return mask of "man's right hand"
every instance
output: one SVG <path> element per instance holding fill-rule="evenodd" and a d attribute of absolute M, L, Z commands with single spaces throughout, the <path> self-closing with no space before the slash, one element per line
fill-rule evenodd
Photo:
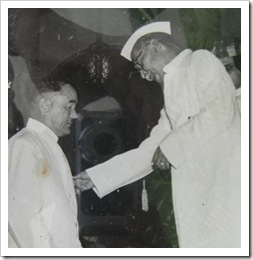
<path fill-rule="evenodd" d="M 77 193 L 82 193 L 80 192 L 85 191 L 93 188 L 94 186 L 93 182 L 91 180 L 86 171 L 82 171 L 84 172 L 81 172 L 77 175 L 73 177 L 74 185 Z"/>

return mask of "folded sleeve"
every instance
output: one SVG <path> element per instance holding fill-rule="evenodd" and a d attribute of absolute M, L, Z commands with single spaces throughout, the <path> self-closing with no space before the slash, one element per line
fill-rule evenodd
<path fill-rule="evenodd" d="M 162 108 L 160 118 L 157 125 L 153 128 L 149 137 L 143 141 L 139 147 L 122 154 L 118 155 L 107 161 L 103 163 L 91 168 L 86 171 L 93 182 L 95 186 L 94 190 L 100 198 L 108 194 L 121 187 L 131 183 L 140 179 L 144 177 L 153 171 L 151 162 L 155 151 L 162 139 L 170 130 L 170 125 L 168 120 Z"/>
<path fill-rule="evenodd" d="M 192 87 L 195 89 L 198 101 L 199 112 L 192 116 L 190 120 L 178 127 L 174 129 L 164 138 L 160 144 L 160 148 L 168 160 L 176 169 L 189 160 L 191 155 L 195 153 L 215 136 L 221 134 L 229 128 L 236 114 L 235 103 L 235 89 L 231 80 L 224 67 L 218 59 L 208 51 L 201 50 L 192 55 L 190 69 L 194 79 Z"/>

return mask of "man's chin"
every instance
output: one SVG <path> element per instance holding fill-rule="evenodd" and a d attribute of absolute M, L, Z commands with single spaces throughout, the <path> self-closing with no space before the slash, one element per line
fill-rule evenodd
<path fill-rule="evenodd" d="M 70 126 L 69 128 L 65 128 L 64 131 L 62 130 L 60 135 L 58 136 L 60 137 L 68 135 L 72 132 L 71 131 Z"/>
<path fill-rule="evenodd" d="M 70 129 L 66 129 L 65 134 L 65 135 L 69 135 L 71 133 L 71 129 L 69 128 Z"/>

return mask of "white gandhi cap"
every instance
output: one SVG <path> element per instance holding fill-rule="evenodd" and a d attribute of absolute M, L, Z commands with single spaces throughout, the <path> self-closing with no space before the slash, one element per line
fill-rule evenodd
<path fill-rule="evenodd" d="M 156 22 L 148 24 L 140 28 L 133 33 L 125 44 L 121 52 L 121 56 L 122 56 L 131 61 L 131 53 L 134 46 L 138 39 L 147 34 L 152 33 L 160 32 L 165 33 L 171 35 L 171 29 L 170 22 L 168 21 L 164 22 Z"/>

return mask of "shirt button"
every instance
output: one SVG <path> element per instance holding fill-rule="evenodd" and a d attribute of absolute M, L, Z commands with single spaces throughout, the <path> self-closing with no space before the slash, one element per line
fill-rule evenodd
<path fill-rule="evenodd" d="M 191 116 L 189 116 L 188 119 L 189 121 L 191 118 Z"/>

